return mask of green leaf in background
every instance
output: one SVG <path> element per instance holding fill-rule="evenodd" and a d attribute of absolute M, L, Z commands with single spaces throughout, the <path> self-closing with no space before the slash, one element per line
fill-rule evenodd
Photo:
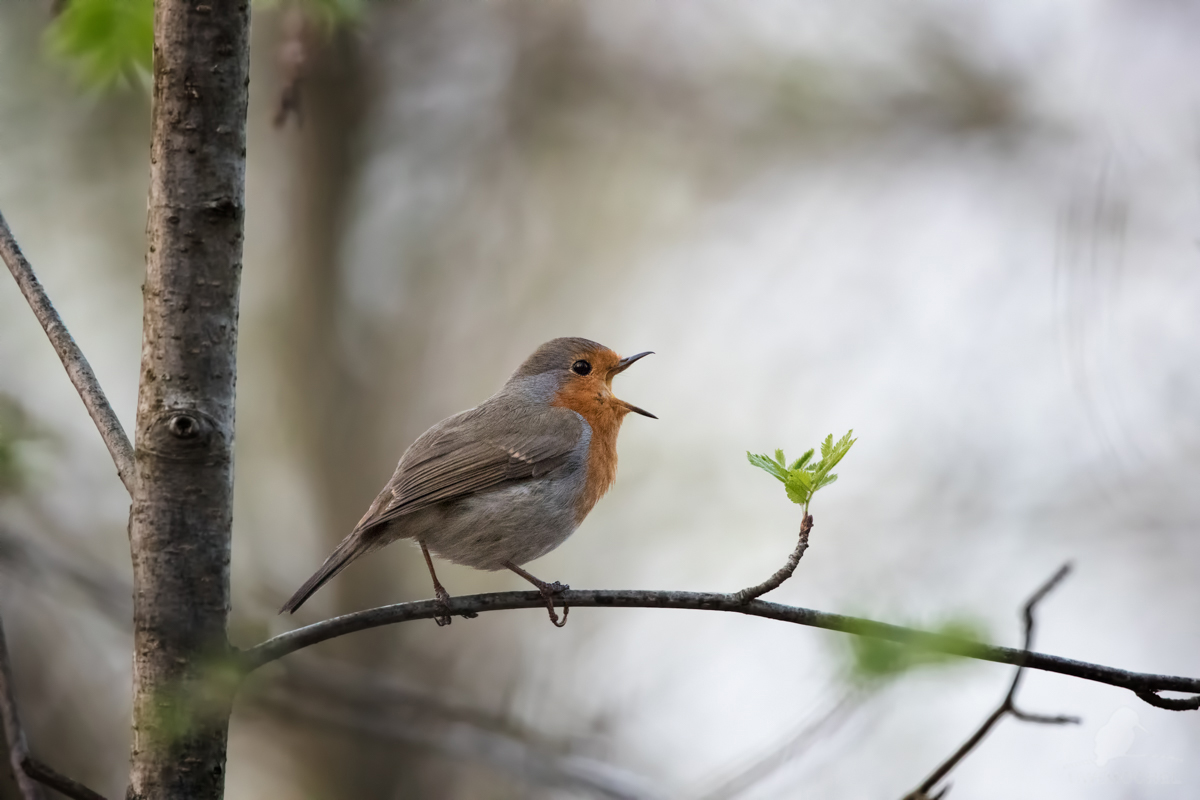
<path fill-rule="evenodd" d="M 18 402 L 7 394 L 0 393 L 0 496 L 17 493 L 24 488 L 29 469 L 22 446 L 28 443 L 43 438 L 43 434 Z"/>
<path fill-rule="evenodd" d="M 857 684 L 875 684 L 896 679 L 915 670 L 946 665 L 963 661 L 962 657 L 927 650 L 917 647 L 860 635 L 846 637 L 849 647 L 848 679 Z M 946 636 L 981 643 L 987 643 L 986 630 L 979 621 L 965 617 L 954 617 L 934 627 L 930 631 Z"/>
<path fill-rule="evenodd" d="M 143 82 L 150 76 L 153 47 L 153 0 L 71 0 L 50 26 L 46 34 L 47 48 L 52 55 L 67 62 L 79 81 L 86 86 L 102 89 Z"/>
<path fill-rule="evenodd" d="M 365 5 L 365 0 L 303 0 L 295 4 L 310 22 L 324 28 L 327 32 L 339 26 L 357 21 L 362 17 Z M 275 0 L 263 0 L 260 5 L 266 7 L 277 5 L 283 5 Z"/>
<path fill-rule="evenodd" d="M 152 69 L 153 39 L 153 0 L 70 0 L 46 31 L 46 45 L 51 56 L 68 64 L 82 85 L 101 90 L 125 85 L 148 84 Z M 311 29 L 327 35 L 338 27 L 358 20 L 363 14 L 365 0 L 297 0 L 291 3 L 263 0 L 254 6 L 296 8 Z"/>

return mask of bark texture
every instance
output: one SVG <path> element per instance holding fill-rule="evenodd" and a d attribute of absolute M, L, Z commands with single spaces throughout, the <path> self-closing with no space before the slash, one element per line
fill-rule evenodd
<path fill-rule="evenodd" d="M 237 316 L 243 237 L 249 17 L 248 0 L 157 0 L 155 13 L 153 110 L 143 340 L 136 434 L 136 478 L 130 532 L 134 578 L 134 716 L 129 799 L 215 800 L 223 794 L 230 687 L 223 679 L 229 592 Z"/>

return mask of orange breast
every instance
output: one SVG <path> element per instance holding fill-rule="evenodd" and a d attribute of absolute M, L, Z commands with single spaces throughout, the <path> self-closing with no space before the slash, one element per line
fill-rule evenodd
<path fill-rule="evenodd" d="M 560 390 L 551 405 L 567 408 L 580 414 L 592 429 L 592 434 L 587 463 L 587 473 L 584 489 L 577 508 L 576 519 L 580 523 L 614 482 L 617 470 L 616 440 L 621 423 L 627 411 L 613 402 L 610 394 L 600 386 L 568 385 Z"/>

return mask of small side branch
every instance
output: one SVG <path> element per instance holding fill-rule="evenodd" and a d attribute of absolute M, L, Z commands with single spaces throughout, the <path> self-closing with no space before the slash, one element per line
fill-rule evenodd
<path fill-rule="evenodd" d="M 994 646 L 877 621 L 758 600 L 738 604 L 729 594 L 651 590 L 568 590 L 556 595 L 560 601 L 577 608 L 665 608 L 729 612 L 885 640 L 921 649 L 1057 673 L 1143 693 L 1180 692 L 1200 695 L 1200 678 L 1195 678 L 1141 673 L 1014 648 Z M 284 633 L 237 654 L 238 667 L 246 673 L 300 649 L 344 635 L 381 626 L 445 615 L 447 606 L 452 614 L 475 613 L 546 607 L 544 599 L 539 592 L 504 592 L 451 597 L 445 606 L 438 599 L 384 606 L 340 616 Z"/>
<path fill-rule="evenodd" d="M 0 213 L 0 256 L 5 262 L 59 357 L 110 453 L 122 481 L 131 494 L 133 490 L 134 466 L 133 448 L 84 355 L 66 328 L 12 234 L 4 217 Z"/>
<path fill-rule="evenodd" d="M 923 800 L 943 797 L 949 789 L 947 785 L 939 792 L 933 793 L 935 788 L 968 754 L 978 746 L 991 730 L 1004 716 L 1009 715 L 1026 722 L 1045 724 L 1079 724 L 1080 718 L 1069 716 L 1049 716 L 1028 713 L 1016 708 L 1015 697 L 1026 664 L 1020 664 L 1017 669 L 1004 700 L 962 746 L 927 777 L 919 787 L 906 796 L 904 800 Z M 1023 608 L 1024 634 L 1023 650 L 1027 653 L 1032 645 L 1035 623 L 1033 612 L 1038 603 L 1069 574 L 1071 567 L 1069 563 L 1064 565 L 1031 596 Z"/>
<path fill-rule="evenodd" d="M 743 604 L 777 588 L 793 575 L 800 561 L 808 547 L 809 535 L 813 525 L 813 518 L 811 514 L 806 514 L 802 523 L 796 548 L 781 568 L 765 581 L 757 585 L 743 589 L 729 596 L 736 603 Z"/>

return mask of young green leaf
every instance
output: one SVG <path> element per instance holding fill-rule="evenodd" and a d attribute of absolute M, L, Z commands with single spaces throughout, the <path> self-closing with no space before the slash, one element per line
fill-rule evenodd
<path fill-rule="evenodd" d="M 803 470 L 797 470 L 788 473 L 788 477 L 785 481 L 785 487 L 788 497 L 795 503 L 803 505 L 810 501 L 814 488 L 811 477 Z"/>
<path fill-rule="evenodd" d="M 835 443 L 830 433 L 820 445 L 821 459 L 815 463 L 810 463 L 815 451 L 810 449 L 788 467 L 783 449 L 776 449 L 774 457 L 747 452 L 747 458 L 751 464 L 767 472 L 785 484 L 786 494 L 792 502 L 805 506 L 806 511 L 816 491 L 835 482 L 838 476 L 830 472 L 844 457 L 855 442 L 852 430 Z"/>
<path fill-rule="evenodd" d="M 769 473 L 782 482 L 786 481 L 788 474 L 786 469 L 782 467 L 772 459 L 766 455 L 754 454 L 747 452 L 748 461 L 753 465 Z"/>
<path fill-rule="evenodd" d="M 807 465 L 814 454 L 814 449 L 810 449 L 794 462 L 790 465 L 789 470 L 795 470 L 804 468 Z"/>

